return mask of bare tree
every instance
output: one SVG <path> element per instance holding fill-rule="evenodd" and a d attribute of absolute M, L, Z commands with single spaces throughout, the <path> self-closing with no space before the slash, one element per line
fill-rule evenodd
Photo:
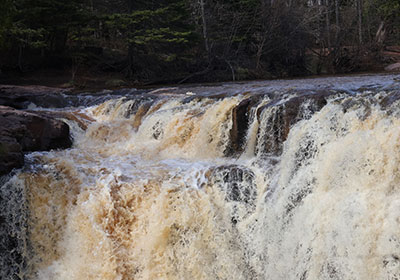
<path fill-rule="evenodd" d="M 362 32 L 362 10 L 363 6 L 362 4 L 362 0 L 357 0 L 356 3 L 357 12 L 358 22 L 358 34 L 359 44 L 361 45 L 363 43 Z"/>
<path fill-rule="evenodd" d="M 205 4 L 204 0 L 198 0 L 198 5 L 199 3 L 201 17 L 202 23 L 202 30 L 205 47 L 208 57 L 209 61 L 211 59 L 210 50 L 208 33 L 207 28 L 207 21 L 205 11 Z"/>
<path fill-rule="evenodd" d="M 325 3 L 325 15 L 326 23 L 327 41 L 327 45 L 329 51 L 331 48 L 331 43 L 330 20 L 330 9 L 329 0 L 326 0 Z"/>
<path fill-rule="evenodd" d="M 386 26 L 385 21 L 382 20 L 379 26 L 375 36 L 375 41 L 378 45 L 382 45 L 386 37 Z"/>
<path fill-rule="evenodd" d="M 338 44 L 338 41 L 340 29 L 339 14 L 339 0 L 335 0 L 335 16 L 336 24 L 335 41 L 335 46 L 339 45 Z"/>

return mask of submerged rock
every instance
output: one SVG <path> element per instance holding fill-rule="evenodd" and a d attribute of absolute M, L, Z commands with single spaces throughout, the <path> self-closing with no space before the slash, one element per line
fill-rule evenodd
<path fill-rule="evenodd" d="M 222 165 L 210 169 L 206 175 L 208 179 L 210 187 L 217 187 L 224 195 L 225 201 L 233 204 L 231 210 L 231 221 L 234 225 L 241 221 L 251 213 L 254 212 L 256 206 L 257 192 L 257 188 L 255 184 L 255 175 L 253 171 L 245 166 L 237 165 Z"/>
<path fill-rule="evenodd" d="M 397 102 L 399 102 L 400 98 L 400 90 L 396 90 L 391 92 L 387 95 L 381 100 L 380 104 L 382 107 L 382 108 L 386 109 L 390 107 Z"/>
<path fill-rule="evenodd" d="M 224 165 L 210 169 L 207 175 L 209 181 L 212 186 L 217 186 L 224 192 L 226 201 L 232 201 L 239 202 L 247 204 L 254 204 L 257 195 L 257 191 L 254 186 L 254 180 L 255 174 L 248 168 L 243 166 L 237 165 Z"/>
<path fill-rule="evenodd" d="M 44 151 L 61 148 L 67 148 L 72 145 L 69 128 L 67 124 L 61 121 L 42 115 L 34 113 L 21 111 L 5 106 L 0 106 L 0 175 L 6 174 L 14 168 L 22 167 L 24 162 L 23 157 L 23 152 L 38 151 Z"/>

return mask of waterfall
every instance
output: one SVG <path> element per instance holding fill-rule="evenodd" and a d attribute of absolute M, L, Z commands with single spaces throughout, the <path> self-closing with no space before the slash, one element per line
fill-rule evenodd
<path fill-rule="evenodd" d="M 244 90 L 238 85 L 236 91 L 224 94 L 207 88 L 207 94 L 182 93 L 173 89 L 166 93 L 151 92 L 114 98 L 90 107 L 75 109 L 77 121 L 68 120 L 75 141 L 71 149 L 27 154 L 25 167 L 2 179 L 0 203 L 3 243 L 12 244 L 0 255 L 1 279 L 282 279 L 304 280 L 325 279 L 400 279 L 400 97 L 398 86 L 360 89 L 356 92 L 342 89 L 292 89 Z"/>

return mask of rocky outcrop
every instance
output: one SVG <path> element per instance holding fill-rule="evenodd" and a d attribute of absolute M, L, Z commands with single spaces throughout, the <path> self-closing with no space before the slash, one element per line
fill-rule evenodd
<path fill-rule="evenodd" d="M 246 145 L 246 139 L 252 118 L 256 118 L 259 124 L 255 154 L 259 155 L 263 154 L 278 155 L 282 150 L 283 143 L 287 138 L 290 130 L 292 126 L 301 120 L 310 118 L 312 115 L 322 109 L 327 103 L 328 98 L 337 92 L 325 90 L 319 91 L 296 91 L 283 94 L 269 92 L 252 95 L 242 101 L 232 109 L 232 127 L 229 133 L 229 144 L 224 152 L 224 156 L 237 156 L 242 153 Z M 264 105 L 261 104 L 262 100 L 272 100 Z"/>
<path fill-rule="evenodd" d="M 329 91 L 320 91 L 322 92 L 310 93 L 299 93 L 298 96 L 292 98 L 286 101 L 278 100 L 260 107 L 257 111 L 257 118 L 260 124 L 258 134 L 257 144 L 256 145 L 257 149 L 256 154 L 262 153 L 269 154 L 279 154 L 282 150 L 282 144 L 287 138 L 291 127 L 300 120 L 309 118 L 316 112 L 322 109 L 327 103 L 327 97 L 333 94 Z"/>
<path fill-rule="evenodd" d="M 0 106 L 0 186 L 4 183 L 7 176 L 1 177 L 13 169 L 22 167 L 24 164 L 24 152 L 37 151 L 44 151 L 52 149 L 71 147 L 71 143 L 69 128 L 67 124 L 45 113 L 21 111 L 7 106 Z M 26 227 L 23 223 L 26 213 L 23 202 L 24 196 L 21 189 L 13 186 L 12 180 L 0 190 L 0 265 L 3 270 L 2 276 L 6 275 L 10 277 L 9 279 L 21 279 L 17 275 L 19 269 L 25 265 L 26 251 Z M 15 231 L 15 225 L 19 225 L 20 230 Z"/>
<path fill-rule="evenodd" d="M 0 106 L 0 175 L 6 174 L 14 168 L 22 167 L 24 160 L 23 153 L 33 151 L 45 151 L 60 148 L 67 148 L 71 146 L 72 142 L 69 135 L 69 128 L 67 124 L 61 121 L 36 113 L 21 111 L 5 106 Z"/>
<path fill-rule="evenodd" d="M 89 124 L 95 121 L 94 119 L 87 115 L 77 110 L 78 111 L 56 111 L 44 110 L 36 111 L 26 110 L 26 112 L 28 112 L 52 119 L 62 119 L 69 120 L 76 123 L 82 130 L 86 130 Z"/>
<path fill-rule="evenodd" d="M 396 62 L 398 63 L 394 63 L 389 65 L 384 68 L 386 72 L 387 71 L 400 71 L 400 62 Z"/>
<path fill-rule="evenodd" d="M 233 108 L 232 113 L 232 127 L 230 131 L 230 144 L 225 152 L 225 156 L 232 156 L 239 153 L 243 152 L 245 146 L 245 142 L 247 133 L 249 126 L 251 114 L 250 110 L 258 105 L 261 100 L 263 96 L 259 95 L 254 95 L 241 101 L 238 105 Z"/>
<path fill-rule="evenodd" d="M 0 105 L 12 107 L 18 109 L 26 109 L 31 103 L 39 107 L 52 108 L 60 108 L 68 106 L 69 102 L 64 94 L 68 92 L 68 90 L 64 89 L 47 87 L 43 86 L 24 86 L 4 85 L 0 85 Z"/>

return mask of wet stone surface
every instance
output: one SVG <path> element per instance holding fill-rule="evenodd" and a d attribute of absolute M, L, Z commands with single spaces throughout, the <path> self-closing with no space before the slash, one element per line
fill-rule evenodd
<path fill-rule="evenodd" d="M 69 128 L 67 124 L 61 121 L 44 116 L 36 113 L 32 113 L 16 110 L 10 107 L 0 106 L 0 135 L 0 175 L 6 174 L 14 168 L 22 167 L 24 162 L 23 155 L 24 152 L 39 151 L 47 151 L 52 149 L 67 148 L 72 145 Z"/>

